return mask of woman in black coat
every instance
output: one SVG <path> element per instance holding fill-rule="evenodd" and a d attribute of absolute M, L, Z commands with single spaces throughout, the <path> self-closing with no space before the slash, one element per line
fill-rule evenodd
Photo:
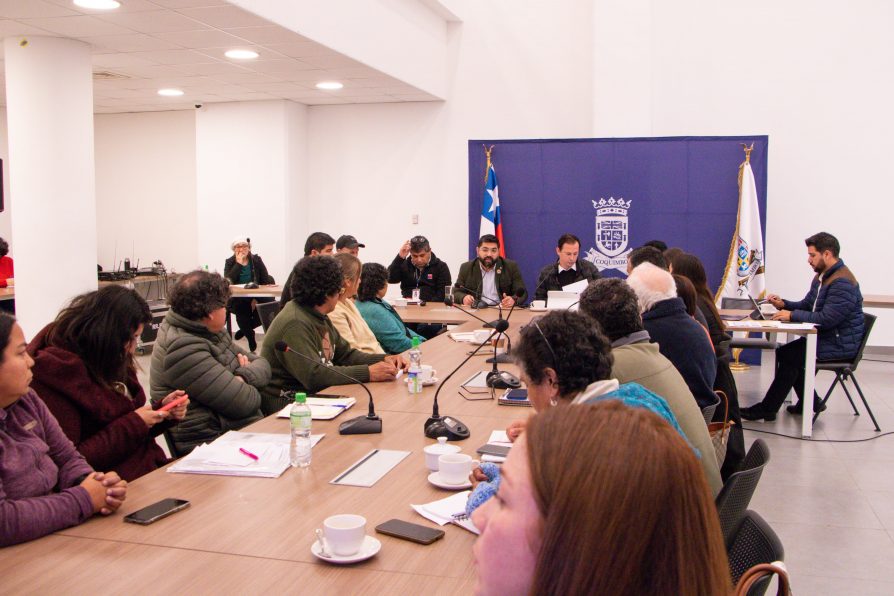
<path fill-rule="evenodd" d="M 250 239 L 243 237 L 239 237 L 230 244 L 234 254 L 225 261 L 224 275 L 231 284 L 239 284 L 270 285 L 275 284 L 274 278 L 270 276 L 260 256 L 250 252 L 251 248 Z M 230 299 L 227 307 L 229 311 L 235 313 L 238 329 L 235 335 L 235 339 L 246 338 L 251 352 L 255 351 L 257 347 L 254 329 L 261 325 L 261 321 L 256 309 L 257 302 L 270 302 L 274 298 L 263 298 L 235 297 Z"/>

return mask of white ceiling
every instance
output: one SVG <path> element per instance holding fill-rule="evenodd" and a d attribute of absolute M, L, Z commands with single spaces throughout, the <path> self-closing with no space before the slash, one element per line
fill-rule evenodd
<path fill-rule="evenodd" d="M 94 108 L 97 113 L 132 112 L 191 109 L 198 103 L 286 99 L 309 105 L 422 101 L 434 101 L 438 98 L 221 0 L 120 0 L 121 8 L 109 12 L 78 8 L 69 0 L 0 0 L 0 37 L 56 36 L 81 40 L 92 45 L 94 78 L 101 70 L 128 77 L 118 80 L 94 80 Z M 224 57 L 224 51 L 235 48 L 253 49 L 261 56 L 252 61 L 236 61 Z M 337 91 L 316 90 L 315 83 L 328 80 L 343 82 L 344 88 Z M 172 98 L 157 96 L 158 89 L 167 87 L 183 89 L 185 96 Z M 0 99 L 5 105 L 5 82 L 2 78 Z"/>

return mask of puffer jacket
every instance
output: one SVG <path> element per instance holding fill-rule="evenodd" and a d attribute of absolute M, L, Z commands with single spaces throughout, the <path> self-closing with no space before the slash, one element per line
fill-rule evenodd
<path fill-rule="evenodd" d="M 234 343 L 227 331 L 211 333 L 202 323 L 185 318 L 169 310 L 160 326 L 152 356 L 150 376 L 150 390 L 152 397 L 158 399 L 177 389 L 185 390 L 189 396 L 190 402 L 186 418 L 170 431 L 179 455 L 184 455 L 203 442 L 209 442 L 230 430 L 237 430 L 262 417 L 260 410 L 261 400 L 259 389 L 268 384 L 271 378 L 270 365 L 265 359 L 245 351 Z M 250 361 L 248 366 L 240 367 L 237 358 L 238 353 L 247 356 Z"/>
<path fill-rule="evenodd" d="M 816 324 L 818 332 L 817 347 L 817 359 L 822 360 L 832 360 L 849 359 L 856 355 L 864 335 L 863 300 L 858 282 L 841 259 L 825 272 L 821 281 L 819 275 L 814 277 L 809 291 L 803 300 L 797 302 L 784 300 L 784 309 L 791 311 L 791 321 L 796 322 L 807 322 Z"/>

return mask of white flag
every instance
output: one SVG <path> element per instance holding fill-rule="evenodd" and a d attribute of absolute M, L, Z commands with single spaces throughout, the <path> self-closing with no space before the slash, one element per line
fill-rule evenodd
<path fill-rule="evenodd" d="M 756 299 L 761 298 L 765 291 L 764 245 L 762 235 L 756 185 L 748 158 L 739 167 L 739 198 L 737 222 L 723 279 L 716 296 L 716 300 L 719 305 L 723 297 L 746 298 L 750 295 Z"/>

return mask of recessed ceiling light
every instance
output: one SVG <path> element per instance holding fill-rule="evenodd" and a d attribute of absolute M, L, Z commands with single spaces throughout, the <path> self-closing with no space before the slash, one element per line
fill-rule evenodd
<path fill-rule="evenodd" d="M 73 0 L 73 4 L 82 8 L 100 10 L 110 10 L 119 8 L 121 3 L 116 0 Z"/>
<path fill-rule="evenodd" d="M 251 50 L 243 49 L 233 49 L 225 52 L 225 56 L 232 59 L 243 60 L 255 59 L 260 55 L 256 52 Z"/>
<path fill-rule="evenodd" d="M 325 82 L 321 82 L 316 84 L 316 88 L 323 90 L 337 90 L 342 89 L 344 85 L 341 82 L 327 81 Z"/>
<path fill-rule="evenodd" d="M 175 97 L 184 95 L 183 91 L 179 89 L 169 88 L 165 88 L 157 91 L 158 95 L 169 97 Z"/>

